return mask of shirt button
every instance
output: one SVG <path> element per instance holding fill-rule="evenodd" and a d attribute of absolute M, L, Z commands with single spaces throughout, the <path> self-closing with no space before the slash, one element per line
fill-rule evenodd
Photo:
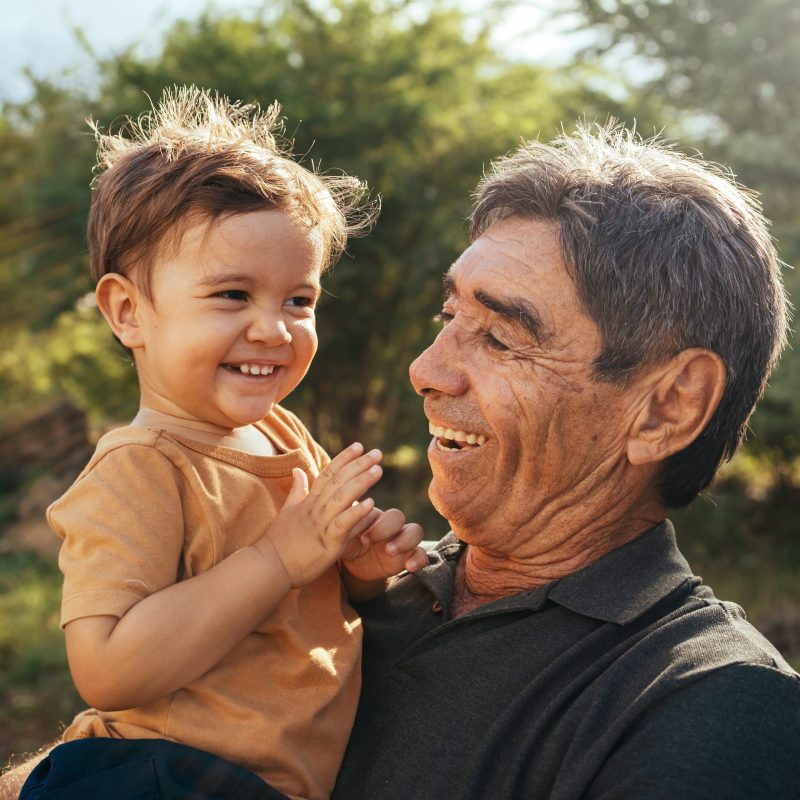
<path fill-rule="evenodd" d="M 434 613 L 441 613 L 443 609 L 442 605 L 437 599 L 432 605 L 430 610 Z"/>

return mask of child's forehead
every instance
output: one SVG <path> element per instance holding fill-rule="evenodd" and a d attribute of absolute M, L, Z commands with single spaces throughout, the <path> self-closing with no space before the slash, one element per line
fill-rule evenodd
<path fill-rule="evenodd" d="M 303 273 L 311 283 L 318 283 L 323 267 L 324 241 L 319 226 L 313 226 L 287 211 L 278 207 L 260 210 L 214 216 L 198 215 L 184 219 L 183 224 L 176 228 L 161 258 L 156 259 L 157 263 L 181 261 L 199 276 L 245 268 L 255 276 L 261 266 L 269 265 L 275 273 L 275 261 L 280 262 L 286 273 L 293 277 Z"/>

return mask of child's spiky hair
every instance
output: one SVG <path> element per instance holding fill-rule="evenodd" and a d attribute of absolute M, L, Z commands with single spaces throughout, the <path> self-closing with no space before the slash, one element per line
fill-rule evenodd
<path fill-rule="evenodd" d="M 264 112 L 254 105 L 244 105 L 195 86 L 167 89 L 159 102 L 136 120 L 128 118 L 118 134 L 104 134 L 90 121 L 98 142 L 98 162 L 88 226 L 88 236 L 92 276 L 96 282 L 107 272 L 128 274 L 148 297 L 152 263 L 164 247 L 178 243 L 186 228 L 201 220 L 268 209 L 284 210 L 318 235 L 322 245 L 322 267 L 329 267 L 341 254 L 349 237 L 367 232 L 378 211 L 378 202 L 369 200 L 366 185 L 354 177 L 316 173 L 292 160 L 290 145 L 284 139 L 277 101 Z"/>

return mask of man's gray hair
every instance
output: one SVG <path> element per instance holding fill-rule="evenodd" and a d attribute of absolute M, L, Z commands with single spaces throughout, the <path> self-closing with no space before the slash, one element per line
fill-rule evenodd
<path fill-rule="evenodd" d="M 686 348 L 703 347 L 720 355 L 727 370 L 726 387 L 718 409 L 701 435 L 687 448 L 666 460 L 661 491 L 666 506 L 685 506 L 710 483 L 720 463 L 732 457 L 744 437 L 749 418 L 786 341 L 788 305 L 781 280 L 779 260 L 757 200 L 721 168 L 682 154 L 658 139 L 647 140 L 614 122 L 601 126 L 580 126 L 573 135 L 562 135 L 550 144 L 529 142 L 494 163 L 479 185 L 470 231 L 473 240 L 494 223 L 511 216 L 554 221 L 558 224 L 562 257 L 584 309 L 598 327 L 603 345 L 593 364 L 597 379 L 622 384 L 641 366 L 662 363 Z"/>

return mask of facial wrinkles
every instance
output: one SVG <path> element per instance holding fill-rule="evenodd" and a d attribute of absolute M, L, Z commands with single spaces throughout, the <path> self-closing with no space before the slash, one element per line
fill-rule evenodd
<path fill-rule="evenodd" d="M 601 431 L 600 436 L 593 440 L 581 439 L 585 452 L 569 451 L 576 422 L 585 419 L 588 425 L 602 403 L 615 402 L 613 390 L 600 386 L 600 395 L 612 395 L 611 399 L 601 400 L 595 392 L 586 397 L 589 371 L 585 360 L 566 350 L 554 358 L 546 356 L 536 361 L 534 377 L 510 378 L 508 384 L 515 408 L 509 410 L 512 418 L 519 420 L 512 431 L 519 437 L 530 431 L 535 441 L 519 442 L 516 447 L 506 448 L 503 456 L 513 490 L 506 493 L 506 505 L 514 516 L 514 525 L 527 527 L 535 522 L 538 530 L 550 529 L 556 519 L 570 513 L 569 509 L 581 503 L 598 491 L 618 482 L 619 464 L 623 456 L 624 431 Z M 551 477 L 549 485 L 537 480 L 539 475 Z"/>
<path fill-rule="evenodd" d="M 573 452 L 554 466 L 566 472 L 567 463 L 573 466 L 573 473 L 569 477 L 567 487 L 544 499 L 540 520 L 548 530 L 568 529 L 576 527 L 571 520 L 576 520 L 579 528 L 584 521 L 579 509 L 586 508 L 606 509 L 609 519 L 616 518 L 615 510 L 623 499 L 628 482 L 626 478 L 625 430 L 626 424 L 623 420 L 616 430 L 602 430 L 597 438 L 583 437 L 584 452 Z M 551 434 L 556 442 L 563 441 L 563 437 L 569 434 L 560 427 L 560 420 L 554 420 Z M 592 519 L 593 537 L 603 524 L 602 513 Z M 578 536 L 574 544 L 580 547 L 582 543 Z M 560 542 L 554 541 L 554 548 L 558 551 Z M 598 413 L 602 414 L 603 405 L 599 405 Z"/>

